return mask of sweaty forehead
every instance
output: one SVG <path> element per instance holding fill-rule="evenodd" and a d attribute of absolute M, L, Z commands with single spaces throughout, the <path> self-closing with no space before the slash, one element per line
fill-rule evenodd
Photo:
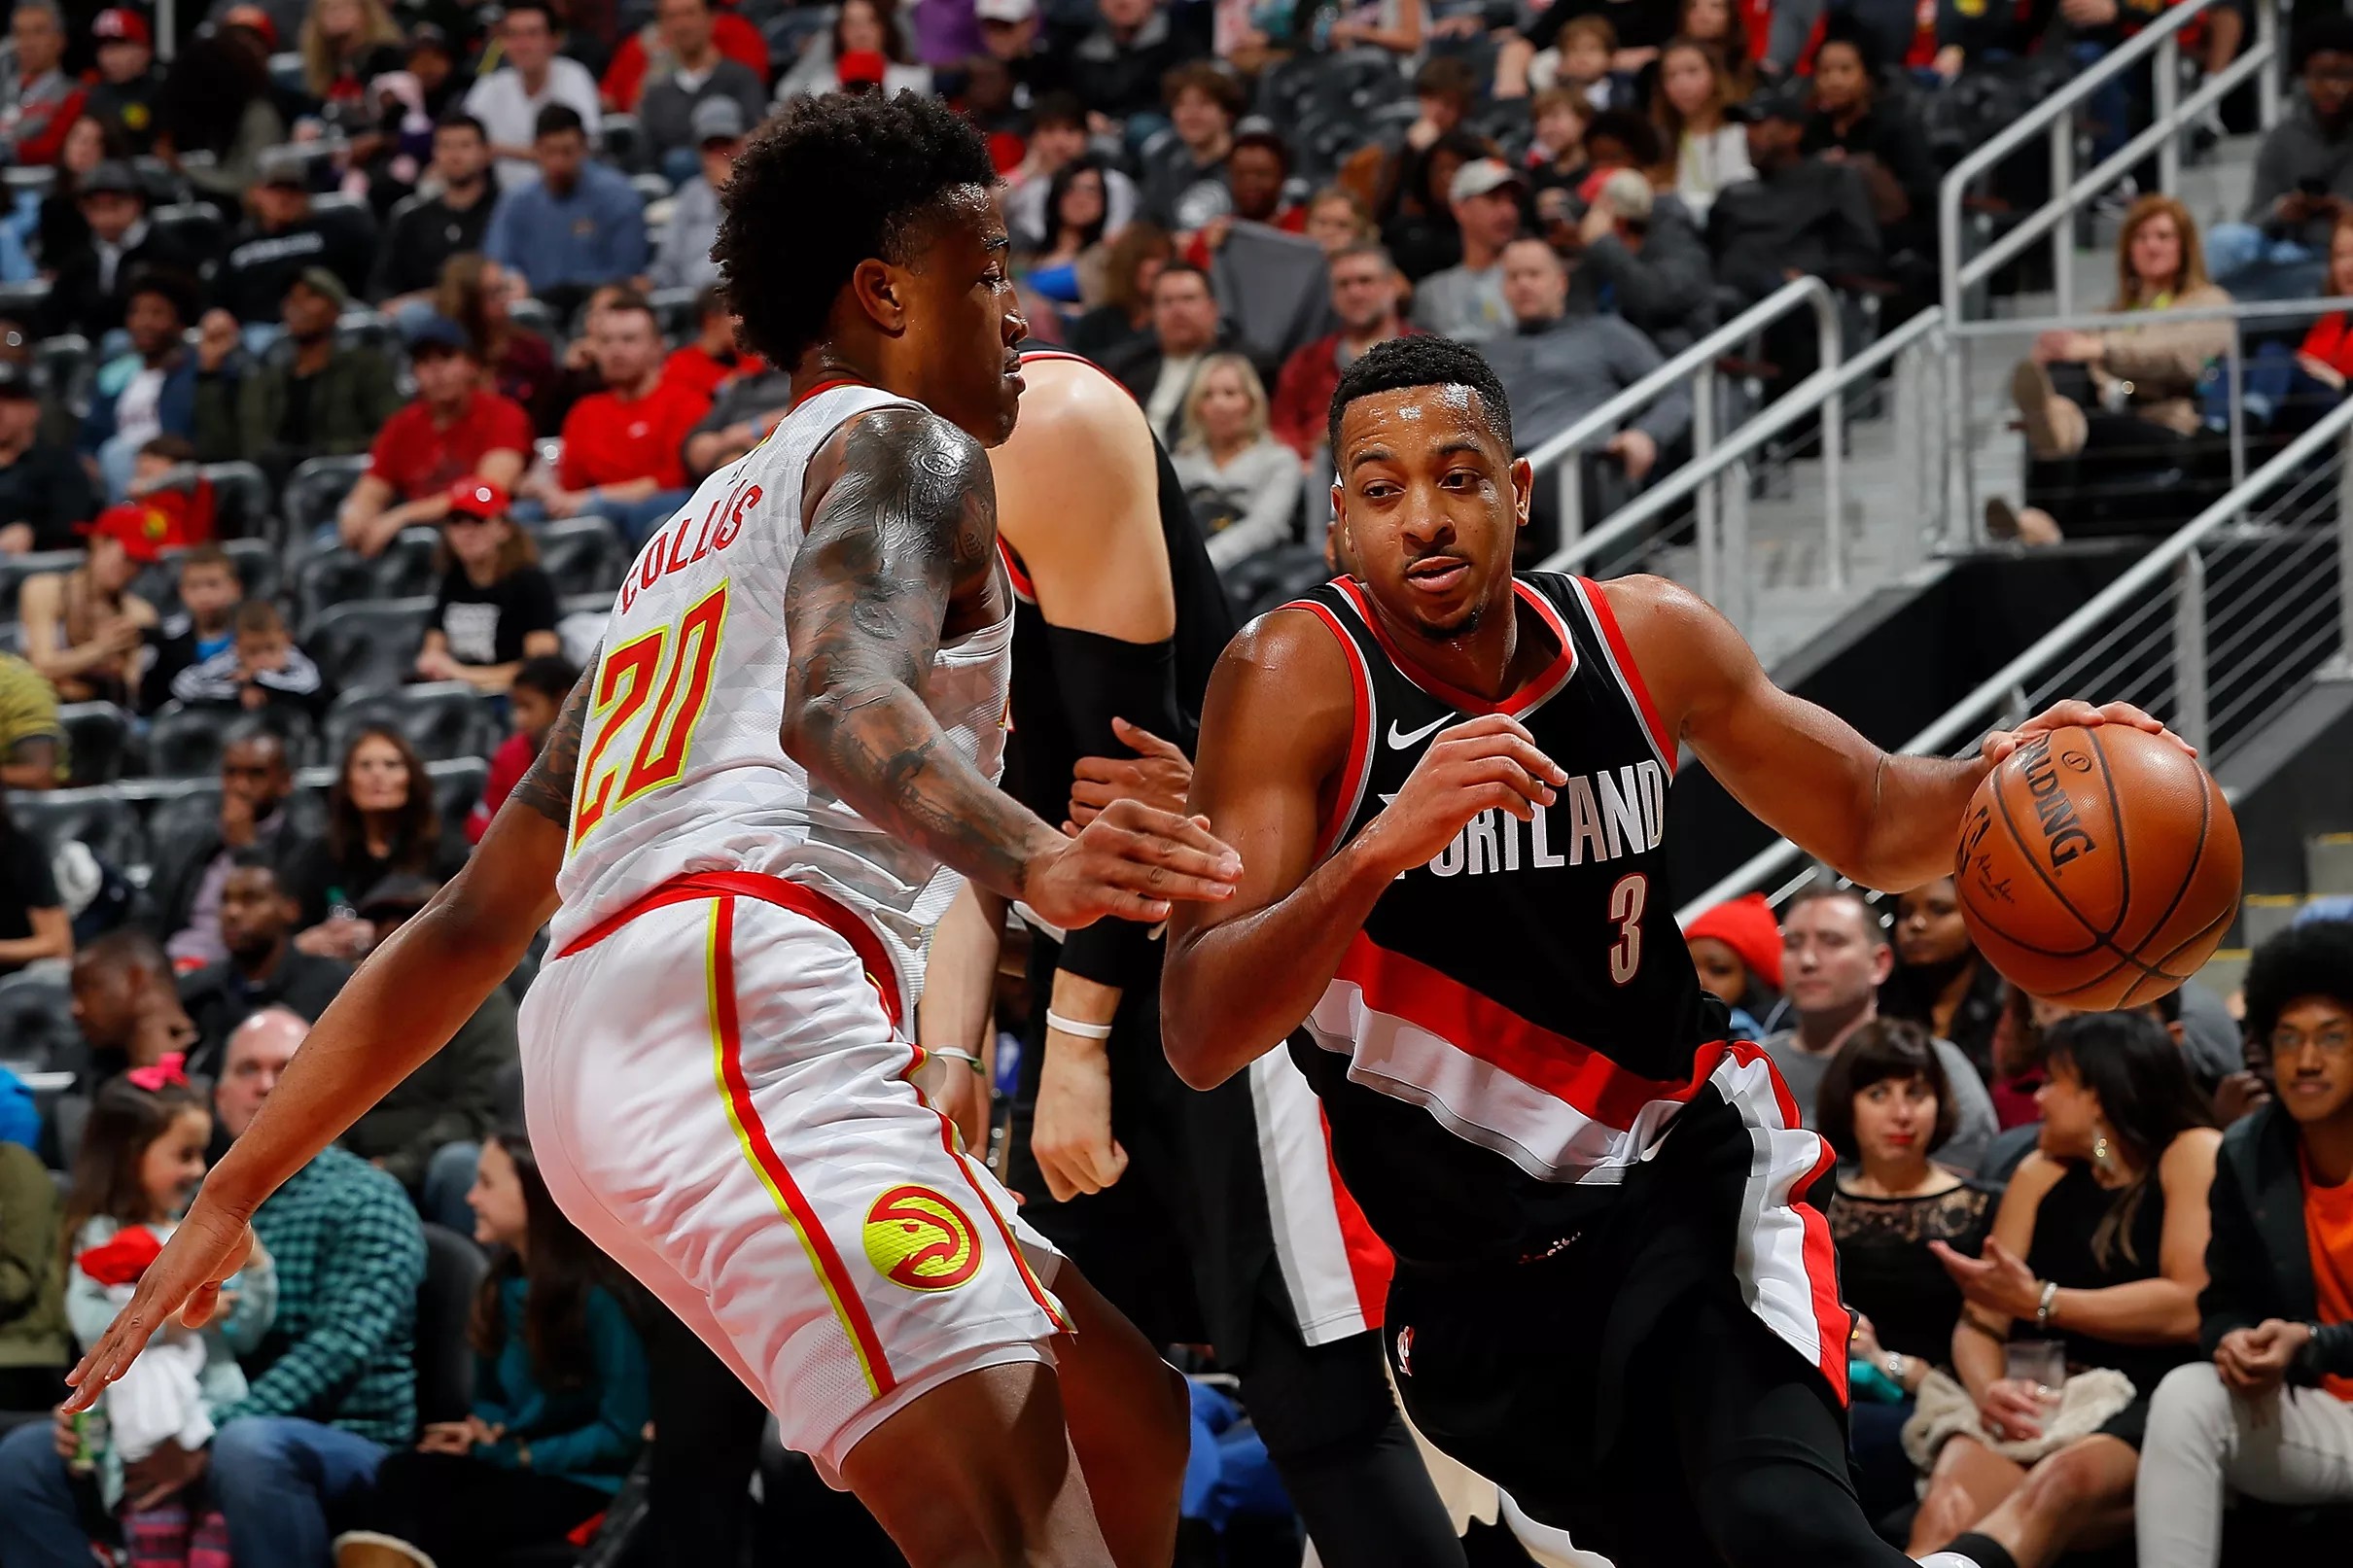
<path fill-rule="evenodd" d="M 1348 403 L 1341 424 L 1341 448 L 1344 462 L 1376 449 L 1407 464 L 1467 438 L 1492 454 L 1499 444 L 1488 423 L 1479 394 L 1465 385 L 1444 384 L 1396 389 L 1358 397 Z"/>
<path fill-rule="evenodd" d="M 1007 248 L 1008 238 L 1004 224 L 988 191 L 975 183 L 949 187 L 908 220 L 903 230 L 907 261 L 921 270 L 921 261 L 929 253 L 965 259 L 980 265 L 989 253 Z"/>

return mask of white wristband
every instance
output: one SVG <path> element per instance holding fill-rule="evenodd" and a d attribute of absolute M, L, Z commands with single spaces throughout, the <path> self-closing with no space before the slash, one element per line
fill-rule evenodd
<path fill-rule="evenodd" d="M 1046 1016 L 1049 1028 L 1078 1038 L 1096 1041 L 1107 1040 L 1114 1030 L 1111 1024 L 1094 1024 L 1070 1019 L 1049 1009 Z"/>

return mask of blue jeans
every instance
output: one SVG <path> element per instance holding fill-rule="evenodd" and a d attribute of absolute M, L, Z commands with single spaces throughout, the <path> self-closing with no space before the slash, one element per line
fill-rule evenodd
<path fill-rule="evenodd" d="M 228 1525 L 232 1559 L 242 1568 L 328 1568 L 333 1554 L 325 1507 L 369 1483 L 386 1450 L 376 1443 L 324 1424 L 294 1417 L 246 1417 L 231 1421 L 218 1433 L 210 1449 L 208 1487 Z M 0 1561 L 12 1568 L 90 1568 L 90 1542 L 81 1523 L 65 1462 L 54 1450 L 51 1424 L 45 1421 L 18 1428 L 0 1443 Z"/>
<path fill-rule="evenodd" d="M 2217 226 L 2207 233 L 2205 247 L 2209 270 L 2215 282 L 2238 299 L 2283 300 L 2314 297 L 2325 292 L 2327 253 L 2293 240 L 2271 238 L 2254 225 L 2231 223 Z"/>

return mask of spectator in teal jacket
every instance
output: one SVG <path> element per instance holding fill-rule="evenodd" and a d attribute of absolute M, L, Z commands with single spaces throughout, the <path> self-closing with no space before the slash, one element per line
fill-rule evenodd
<path fill-rule="evenodd" d="M 604 1283 L 611 1267 L 553 1203 L 521 1130 L 509 1128 L 485 1142 L 469 1202 L 475 1214 L 475 1240 L 500 1250 L 476 1296 L 468 1334 L 476 1355 L 474 1402 L 466 1420 L 429 1424 L 415 1449 L 387 1457 L 361 1516 L 367 1525 L 336 1540 L 337 1568 L 491 1568 L 518 1550 L 559 1542 L 607 1508 L 641 1450 L 650 1409 L 646 1356 L 637 1328 Z"/>

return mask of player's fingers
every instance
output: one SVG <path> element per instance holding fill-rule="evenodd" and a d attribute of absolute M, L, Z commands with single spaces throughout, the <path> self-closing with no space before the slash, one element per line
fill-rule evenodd
<path fill-rule="evenodd" d="M 1177 760 L 1185 760 L 1182 749 L 1154 733 L 1115 715 L 1111 722 L 1114 736 L 1139 753 Z"/>
<path fill-rule="evenodd" d="M 1568 775 L 1530 740 L 1515 734 L 1497 733 L 1469 739 L 1450 748 L 1441 760 L 1441 764 L 1500 756 L 1514 760 L 1530 775 L 1557 785 L 1566 784 Z"/>
<path fill-rule="evenodd" d="M 1106 1188 L 1115 1185 L 1122 1177 L 1129 1165 L 1129 1156 L 1123 1145 L 1114 1140 L 1109 1144 L 1106 1163 L 1101 1173 L 1101 1187 Z"/>
<path fill-rule="evenodd" d="M 1164 872 L 1172 876 L 1231 887 L 1239 880 L 1243 865 L 1238 854 L 1187 821 L 1185 825 L 1192 841 L 1157 832 L 1113 830 L 1100 834 L 1098 847 L 1105 851 L 1113 868 L 1123 866 Z M 1158 892 L 1160 884 L 1152 882 L 1140 883 L 1114 871 L 1120 885 Z"/>
<path fill-rule="evenodd" d="M 1048 1157 L 1043 1151 L 1036 1151 L 1036 1160 L 1050 1196 L 1055 1202 L 1067 1202 L 1078 1195 L 1078 1188 L 1063 1175 L 1059 1161 Z"/>
<path fill-rule="evenodd" d="M 211 1282 L 200 1286 L 191 1294 L 181 1312 L 181 1321 L 188 1328 L 200 1329 L 211 1320 L 217 1311 L 221 1293 L 221 1283 Z"/>
<path fill-rule="evenodd" d="M 1121 828 L 1161 839 L 1221 858 L 1231 856 L 1233 873 L 1240 873 L 1240 855 L 1211 831 L 1207 817 L 1178 815 L 1129 798 L 1120 800 L 1106 809 L 1105 815 Z"/>
<path fill-rule="evenodd" d="M 1439 744 L 1456 741 L 1498 735 L 1514 735 L 1532 744 L 1533 737 L 1524 724 L 1507 714 L 1496 713 L 1479 715 L 1443 730 L 1437 738 Z"/>
<path fill-rule="evenodd" d="M 1551 784 L 1531 773 L 1519 759 L 1511 757 L 1490 757 L 1466 764 L 1456 777 L 1461 785 L 1472 787 L 1498 785 L 1512 792 L 1524 805 L 1553 805 L 1559 796 Z"/>

